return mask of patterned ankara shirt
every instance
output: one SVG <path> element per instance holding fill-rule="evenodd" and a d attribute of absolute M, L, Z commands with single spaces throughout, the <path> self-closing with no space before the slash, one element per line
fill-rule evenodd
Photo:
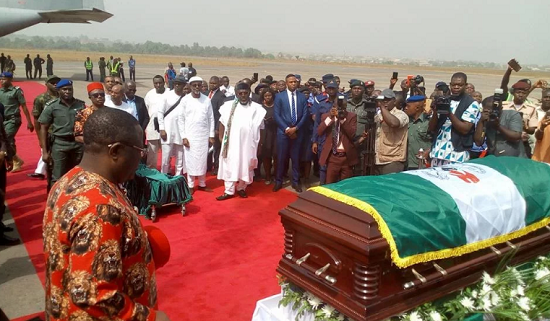
<path fill-rule="evenodd" d="M 75 167 L 53 186 L 47 201 L 43 225 L 44 250 L 46 265 L 46 320 L 123 320 L 152 321 L 156 319 L 157 294 L 156 289 L 155 268 L 148 239 L 130 202 L 118 187 L 97 174 L 88 172 L 79 167 Z"/>
<path fill-rule="evenodd" d="M 75 137 L 84 135 L 83 134 L 83 129 L 84 125 L 87 120 L 98 108 L 92 105 L 86 107 L 77 113 L 75 117 L 74 135 Z"/>
<path fill-rule="evenodd" d="M 448 117 L 439 131 L 435 145 L 430 152 L 430 156 L 432 159 L 436 159 L 454 162 L 467 162 L 470 158 L 469 151 L 457 152 L 455 151 L 451 140 L 452 136 L 452 122 Z M 478 103 L 475 100 L 464 112 L 462 115 L 461 120 L 471 123 L 475 125 L 477 117 L 480 112 L 480 108 Z M 451 103 L 451 112 L 454 113 L 459 105 L 460 101 L 453 101 Z"/>

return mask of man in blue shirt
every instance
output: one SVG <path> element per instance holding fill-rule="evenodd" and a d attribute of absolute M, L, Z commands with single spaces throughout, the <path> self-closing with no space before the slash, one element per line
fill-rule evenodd
<path fill-rule="evenodd" d="M 135 80 L 135 68 L 136 62 L 132 55 L 130 58 L 128 62 L 129 71 L 130 75 L 130 80 L 136 81 Z"/>

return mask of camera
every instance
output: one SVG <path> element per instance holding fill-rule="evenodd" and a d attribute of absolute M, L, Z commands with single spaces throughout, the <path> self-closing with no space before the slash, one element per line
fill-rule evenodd
<path fill-rule="evenodd" d="M 502 101 L 503 89 L 497 88 L 494 92 L 493 100 L 493 104 L 491 112 L 489 115 L 489 122 L 495 122 L 500 116 L 500 110 L 502 105 Z"/>
<path fill-rule="evenodd" d="M 338 105 L 338 117 L 339 119 L 343 119 L 345 117 L 345 113 L 344 104 L 345 97 L 344 95 L 340 95 L 339 94 L 337 103 Z"/>
<path fill-rule="evenodd" d="M 374 122 L 374 118 L 376 114 L 377 105 L 376 98 L 372 97 L 366 98 L 363 104 L 363 109 L 358 115 L 358 123 L 365 125 L 368 124 L 373 124 Z"/>
<path fill-rule="evenodd" d="M 449 114 L 451 109 L 450 104 L 451 106 L 451 100 L 449 96 L 440 96 L 436 98 L 435 105 L 436 111 L 438 115 L 447 115 Z"/>
<path fill-rule="evenodd" d="M 413 79 L 416 84 L 419 85 L 419 84 L 424 82 L 424 80 L 423 76 L 419 75 L 416 75 Z"/>

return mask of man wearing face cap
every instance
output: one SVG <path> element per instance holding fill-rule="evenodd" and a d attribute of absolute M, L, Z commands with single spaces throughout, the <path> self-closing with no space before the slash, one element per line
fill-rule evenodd
<path fill-rule="evenodd" d="M 225 188 L 224 194 L 218 197 L 217 200 L 221 201 L 233 198 L 236 192 L 242 198 L 247 198 L 246 187 L 253 182 L 254 170 L 258 165 L 258 149 L 261 145 L 260 138 L 260 132 L 264 127 L 264 119 L 266 111 L 261 105 L 251 101 L 250 96 L 250 86 L 246 83 L 240 83 L 235 88 L 236 96 L 236 100 L 226 102 L 220 108 L 219 138 L 222 143 L 219 161 L 218 179 L 224 180 Z"/>
<path fill-rule="evenodd" d="M 71 80 L 67 79 L 62 79 L 57 83 L 56 87 L 59 93 L 59 98 L 48 102 L 38 120 L 41 124 L 40 133 L 40 138 L 41 146 L 46 146 L 47 142 L 47 137 L 50 126 L 52 127 L 51 135 L 53 136 L 53 143 L 50 151 L 42 150 L 42 160 L 47 163 L 53 162 L 52 179 L 52 183 L 56 182 L 66 173 L 74 167 L 79 164 L 82 157 L 83 148 L 81 143 L 75 141 L 74 130 L 76 114 L 85 107 L 85 103 L 73 97 L 73 84 Z"/>
<path fill-rule="evenodd" d="M 195 76 L 190 79 L 191 93 L 183 98 L 180 104 L 178 119 L 178 126 L 184 147 L 185 161 L 188 176 L 187 182 L 192 194 L 194 191 L 195 179 L 198 178 L 199 190 L 212 192 L 206 186 L 207 159 L 209 147 L 213 145 L 214 141 L 214 119 L 211 101 L 208 97 L 201 93 L 202 78 Z"/>

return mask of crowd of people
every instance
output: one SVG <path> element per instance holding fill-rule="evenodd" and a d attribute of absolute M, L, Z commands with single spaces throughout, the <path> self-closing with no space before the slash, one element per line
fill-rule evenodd
<path fill-rule="evenodd" d="M 91 82 L 87 87 L 89 103 L 74 97 L 73 82 L 51 74 L 45 79 L 46 91 L 35 99 L 31 119 L 22 90 L 12 84 L 13 73 L 5 70 L 1 75 L 0 102 L 3 106 L 0 134 L 0 196 L 5 197 L 6 171 L 19 171 L 23 162 L 17 155 L 15 136 L 21 124 L 21 111 L 26 115 L 29 131 L 36 130 L 42 152 L 33 178 L 48 179 L 49 196 L 44 219 L 44 234 L 48 276 L 46 313 L 55 319 L 66 318 L 68 313 L 110 317 L 144 319 L 155 313 L 158 320 L 168 320 L 162 312 L 154 311 L 156 300 L 154 268 L 141 225 L 136 220 L 132 207 L 119 185 L 131 179 L 140 162 L 165 174 L 185 176 L 191 193 L 213 191 L 207 185 L 207 172 L 224 181 L 224 192 L 215 198 L 221 202 L 235 197 L 248 198 L 247 188 L 254 181 L 262 181 L 277 193 L 288 181 L 297 193 L 317 182 L 312 176 L 317 176 L 321 185 L 361 175 L 380 175 L 468 161 L 485 155 L 527 157 L 550 163 L 550 90 L 544 81 L 520 80 L 508 88 L 512 65 L 505 73 L 499 90 L 492 96 L 483 98 L 463 72 L 453 73 L 448 82 L 438 81 L 429 95 L 422 76 L 409 76 L 399 83 L 396 74 L 390 78 L 388 88 L 377 88 L 373 80 L 350 79 L 348 92 L 343 89 L 338 76 L 331 74 L 305 80 L 293 72 L 280 81 L 269 75 L 261 79 L 257 75 L 239 80 L 232 85 L 228 76 L 212 76 L 205 82 L 189 62 L 176 73 L 171 62 L 164 74 L 153 77 L 152 87 L 143 98 L 137 95 L 136 81 L 122 79 L 120 58 L 113 58 L 107 63 L 102 56 L 100 63 L 118 68 L 118 73 L 102 74 L 103 82 Z M 0 245 L 12 245 L 20 242 L 5 234 L 10 229 L 1 225 Z M 98 293 L 80 293 L 83 282 L 92 287 L 105 287 Z M 69 298 L 81 309 L 70 312 L 63 303 Z M 81 270 L 72 273 L 68 262 L 79 262 Z M 129 264 L 132 276 L 121 276 L 122 267 Z M 543 89 L 539 100 L 530 95 L 537 88 Z M 93 64 L 88 57 L 84 65 L 93 69 Z M 116 282 L 128 282 L 122 289 Z M 106 236 L 116 238 L 104 242 Z"/>
<path fill-rule="evenodd" d="M 46 75 L 49 76 L 53 75 L 53 66 L 54 62 L 50 54 L 47 54 L 46 59 L 43 59 L 38 53 L 35 58 L 31 58 L 30 54 L 27 54 L 22 63 L 25 65 L 25 71 L 26 79 L 42 79 L 43 68 L 42 64 L 46 64 Z M 6 56 L 4 53 L 0 53 L 0 66 L 1 72 L 8 72 L 14 75 L 16 70 L 16 65 L 10 54 Z M 33 73 L 33 67 L 34 69 L 34 76 Z"/>

